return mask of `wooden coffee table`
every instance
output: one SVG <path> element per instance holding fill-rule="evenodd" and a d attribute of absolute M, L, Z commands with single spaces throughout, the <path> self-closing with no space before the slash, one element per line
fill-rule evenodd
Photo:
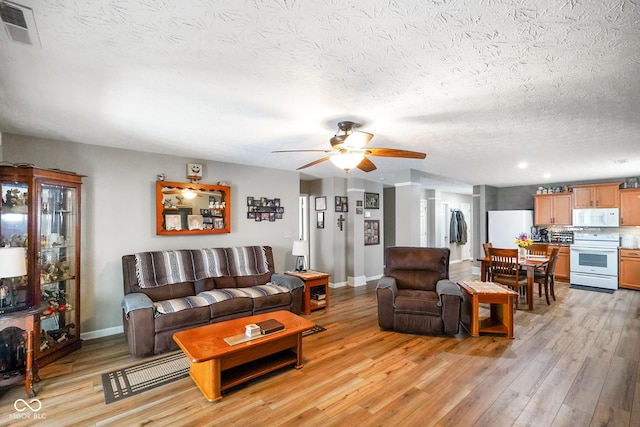
<path fill-rule="evenodd" d="M 210 401 L 216 401 L 222 398 L 221 392 L 227 389 L 283 367 L 293 365 L 298 369 L 303 367 L 302 350 L 302 332 L 313 328 L 314 323 L 288 311 L 276 311 L 217 323 L 175 333 L 173 338 L 190 361 L 190 375 L 205 397 Z M 244 334 L 246 325 L 266 320 L 275 319 L 284 324 L 285 329 L 234 345 L 228 344 L 224 339 Z"/>
<path fill-rule="evenodd" d="M 470 318 L 468 322 L 463 322 L 463 326 L 467 329 L 471 336 L 478 336 L 483 333 L 506 334 L 509 339 L 513 339 L 514 335 L 513 317 L 514 305 L 514 299 L 518 294 L 517 292 L 492 282 L 487 282 L 470 280 L 468 281 L 459 281 L 458 284 L 467 295 L 470 305 Z M 486 319 L 479 319 L 479 303 L 486 303 L 490 304 L 490 317 Z"/>

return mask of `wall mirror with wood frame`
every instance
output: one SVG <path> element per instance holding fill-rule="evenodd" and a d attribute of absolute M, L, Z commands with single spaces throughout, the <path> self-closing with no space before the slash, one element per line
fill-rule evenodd
<path fill-rule="evenodd" d="M 189 183 L 156 181 L 156 227 L 157 235 L 219 234 L 224 233 L 230 233 L 230 186 Z"/>

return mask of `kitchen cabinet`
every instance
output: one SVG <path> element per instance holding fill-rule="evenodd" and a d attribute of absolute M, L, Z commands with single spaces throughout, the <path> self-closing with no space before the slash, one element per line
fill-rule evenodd
<path fill-rule="evenodd" d="M 27 271 L 25 283 L 16 283 L 11 292 L 11 311 L 15 312 L 36 307 L 42 308 L 35 316 L 33 339 L 34 362 L 41 367 L 81 347 L 80 333 L 80 205 L 82 176 L 71 172 L 35 168 L 30 165 L 0 166 L 0 186 L 2 193 L 2 202 L 0 212 L 0 245 L 25 248 Z"/>
<path fill-rule="evenodd" d="M 624 189 L 620 190 L 620 226 L 640 226 L 640 189 L 637 189 Z"/>
<path fill-rule="evenodd" d="M 573 188 L 573 209 L 590 208 L 615 208 L 619 207 L 619 199 L 618 195 L 620 183 L 606 183 L 602 184 L 595 184 L 575 186 Z"/>
<path fill-rule="evenodd" d="M 571 193 L 557 193 L 555 194 L 542 194 L 534 196 L 534 222 L 536 226 L 545 225 L 572 225 L 572 197 Z"/>
<path fill-rule="evenodd" d="M 555 276 L 556 280 L 570 282 L 570 246 L 560 246 L 560 250 L 557 261 L 555 271 Z"/>
<path fill-rule="evenodd" d="M 620 249 L 619 254 L 619 286 L 622 288 L 626 288 L 640 290 L 640 249 Z"/>

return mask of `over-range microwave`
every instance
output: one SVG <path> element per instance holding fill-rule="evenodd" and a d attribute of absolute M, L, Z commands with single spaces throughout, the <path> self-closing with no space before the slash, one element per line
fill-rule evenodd
<path fill-rule="evenodd" d="M 619 208 L 593 208 L 591 209 L 573 209 L 573 226 L 596 227 L 619 227 Z"/>

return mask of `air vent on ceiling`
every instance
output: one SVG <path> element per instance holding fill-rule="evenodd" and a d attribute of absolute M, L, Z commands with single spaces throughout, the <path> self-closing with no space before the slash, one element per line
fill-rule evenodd
<path fill-rule="evenodd" d="M 32 9 L 15 3 L 4 1 L 0 1 L 0 16 L 3 25 L 10 39 L 10 40 L 40 47 L 40 42 Z"/>

